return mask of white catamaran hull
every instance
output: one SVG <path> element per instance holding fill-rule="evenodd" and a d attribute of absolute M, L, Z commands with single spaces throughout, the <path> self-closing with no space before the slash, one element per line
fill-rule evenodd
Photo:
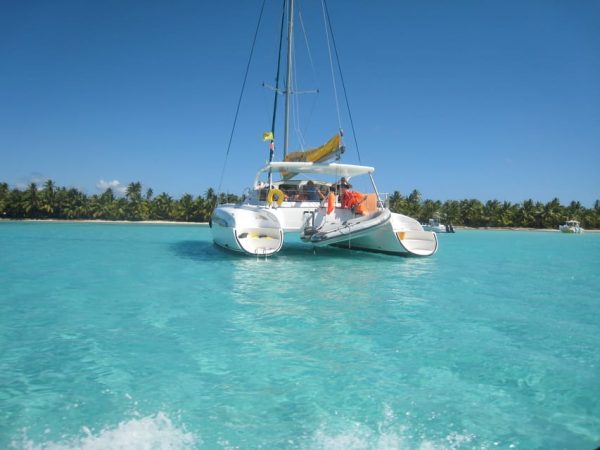
<path fill-rule="evenodd" d="M 318 247 L 330 245 L 345 248 L 401 255 L 428 256 L 437 252 L 438 244 L 436 233 L 424 231 L 419 223 L 410 217 L 390 212 L 387 207 L 367 216 L 357 216 L 349 209 L 338 208 L 330 215 L 326 215 L 326 209 L 315 202 L 300 202 L 296 204 L 286 202 L 280 208 L 272 208 L 265 205 L 222 205 L 216 208 L 211 221 L 213 239 L 216 244 L 230 250 L 251 255 L 269 256 L 282 249 L 285 235 L 291 233 L 298 233 L 303 240 Z"/>
<path fill-rule="evenodd" d="M 416 220 L 400 214 L 391 213 L 391 218 L 382 226 L 374 228 L 371 232 L 356 236 L 350 235 L 348 239 L 344 242 L 337 243 L 336 246 L 351 249 L 377 252 L 409 256 L 428 256 L 432 255 L 437 251 L 438 245 L 437 237 L 435 233 L 422 230 L 421 226 Z"/>
<path fill-rule="evenodd" d="M 260 255 L 269 256 L 279 251 L 283 244 L 283 232 L 277 217 L 265 208 L 248 207 L 243 205 L 224 205 L 215 209 L 210 223 L 214 242 L 220 246 L 233 251 L 245 253 L 251 255 Z"/>

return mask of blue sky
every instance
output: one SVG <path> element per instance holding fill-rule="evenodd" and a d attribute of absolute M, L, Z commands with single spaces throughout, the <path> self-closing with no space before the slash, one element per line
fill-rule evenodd
<path fill-rule="evenodd" d="M 420 190 L 424 198 L 522 201 L 529 198 L 546 202 L 557 196 L 563 204 L 575 199 L 590 207 L 600 194 L 600 1 L 354 1 L 328 0 L 362 162 L 373 167 L 380 192 Z M 79 188 L 92 195 L 111 183 L 125 185 L 133 180 L 178 198 L 182 193 L 203 194 L 208 187 L 218 188 L 241 85 L 262 0 L 223 2 L 195 1 L 0 1 L 0 179 L 15 187 L 50 178 L 59 185 Z M 280 1 L 268 0 L 221 189 L 240 194 L 268 156 L 260 135 L 269 128 L 273 94 L 261 84 L 273 84 Z M 332 91 L 319 1 L 298 0 L 313 63 L 309 64 L 302 28 L 297 25 L 298 90 L 319 89 L 319 94 L 299 96 L 300 128 L 308 146 L 321 144 L 337 131 L 338 121 Z M 347 148 L 346 163 L 359 161 L 347 114 L 341 114 Z M 292 134 L 292 148 L 300 146 L 296 133 Z"/>

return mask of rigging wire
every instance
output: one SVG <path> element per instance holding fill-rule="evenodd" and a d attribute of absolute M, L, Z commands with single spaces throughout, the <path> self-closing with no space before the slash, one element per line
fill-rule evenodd
<path fill-rule="evenodd" d="M 301 92 L 298 87 L 298 64 L 293 65 L 293 73 L 292 80 L 293 92 L 297 95 L 291 96 L 292 112 L 292 120 L 296 137 L 297 137 L 300 151 L 304 151 L 306 149 L 307 145 L 303 130 L 301 125 L 300 100 L 301 95 L 307 92 Z M 293 42 L 294 53 L 297 54 L 296 49 L 296 41 Z"/>
<path fill-rule="evenodd" d="M 236 126 L 241 104 L 253 55 L 261 22 L 262 21 L 263 13 L 265 8 L 266 0 L 263 0 L 263 3 L 260 12 L 252 44 L 250 53 L 247 64 L 243 82 L 237 106 L 233 124 L 227 148 L 225 159 L 221 173 L 217 194 L 221 191 L 222 183 L 228 158 L 230 151 L 234 133 Z"/>
<path fill-rule="evenodd" d="M 308 132 L 310 120 L 312 117 L 315 109 L 316 101 L 313 101 L 311 107 L 310 112 L 308 115 L 308 120 L 304 121 L 304 126 L 301 125 L 300 118 L 299 96 L 295 96 L 297 120 L 296 127 L 296 132 L 301 143 L 301 150 L 303 150 L 307 147 L 306 140 L 304 135 Z M 316 68 L 312 54 L 311 47 L 309 43 L 308 34 L 305 27 L 301 8 L 298 12 L 300 27 L 306 48 L 307 55 L 313 78 L 313 83 L 317 86 L 317 77 Z M 314 92 L 310 91 L 309 93 L 319 94 L 319 89 L 317 88 Z M 298 93 L 298 89 L 296 85 L 296 90 Z M 297 84 L 296 80 L 293 84 Z M 298 67 L 297 63 L 295 67 Z"/>
<path fill-rule="evenodd" d="M 312 70 L 314 83 L 316 84 L 317 76 L 314 63 L 310 46 L 308 41 L 308 37 L 304 24 L 303 17 L 300 9 L 298 12 L 299 17 L 300 25 L 304 39 L 310 64 Z"/>
<path fill-rule="evenodd" d="M 338 68 L 340 73 L 340 77 L 343 89 L 344 95 L 354 139 L 359 163 L 362 164 L 356 133 L 352 116 L 348 99 L 347 92 L 344 80 L 339 57 L 329 13 L 327 6 L 326 0 L 322 0 L 322 4 L 323 4 L 326 15 L 327 22 L 329 25 L 329 29 L 331 33 L 332 41 L 336 57 Z"/>
<path fill-rule="evenodd" d="M 324 0 L 320 3 L 322 4 L 323 16 L 325 24 L 325 30 L 328 53 L 331 73 L 335 102 L 337 113 L 338 121 L 338 125 L 340 130 L 342 129 L 341 118 L 337 88 L 335 77 L 333 61 L 332 56 L 330 40 L 329 35 L 329 31 L 327 25 L 327 21 L 328 15 L 326 12 L 326 6 Z M 330 23 L 328 27 L 331 27 Z"/>

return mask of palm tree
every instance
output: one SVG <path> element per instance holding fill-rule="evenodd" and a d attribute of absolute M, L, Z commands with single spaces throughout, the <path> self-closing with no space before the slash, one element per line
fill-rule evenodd
<path fill-rule="evenodd" d="M 500 225 L 501 208 L 501 204 L 497 199 L 487 201 L 484 207 L 483 215 L 484 225 L 489 226 L 496 227 Z"/>
<path fill-rule="evenodd" d="M 139 220 L 143 219 L 144 214 L 143 213 L 141 192 L 142 192 L 142 186 L 140 182 L 132 182 L 127 186 L 125 196 L 129 201 L 127 219 L 130 220 Z"/>
<path fill-rule="evenodd" d="M 583 215 L 584 209 L 579 201 L 572 201 L 566 209 L 566 212 L 569 217 L 568 218 L 568 219 L 572 219 L 579 220 Z"/>
<path fill-rule="evenodd" d="M 127 186 L 126 190 L 125 195 L 128 200 L 133 201 L 141 199 L 141 194 L 142 186 L 140 182 L 132 182 Z"/>
<path fill-rule="evenodd" d="M 152 210 L 151 217 L 156 220 L 173 220 L 173 200 L 167 193 L 163 192 L 153 200 L 152 205 Z"/>
<path fill-rule="evenodd" d="M 562 207 L 558 198 L 554 198 L 554 199 L 546 204 L 543 208 L 541 215 L 542 226 L 545 228 L 551 228 L 556 229 L 563 220 Z"/>
<path fill-rule="evenodd" d="M 443 217 L 447 224 L 460 224 L 460 225 L 464 224 L 461 218 L 460 202 L 454 200 L 450 200 L 445 202 L 441 207 L 441 212 Z"/>
<path fill-rule="evenodd" d="M 538 220 L 538 216 L 540 216 L 541 212 L 538 208 L 537 204 L 530 198 L 522 203 L 518 215 L 518 225 L 524 227 L 535 228 Z"/>
<path fill-rule="evenodd" d="M 518 209 L 518 205 L 513 205 L 511 202 L 505 201 L 501 205 L 499 213 L 500 215 L 498 220 L 499 226 L 506 227 L 511 226 L 515 226 L 514 217 L 516 216 Z"/>
<path fill-rule="evenodd" d="M 185 193 L 182 197 L 176 204 L 176 219 L 188 222 L 190 221 L 194 213 L 194 206 L 193 197 L 189 194 Z"/>
<path fill-rule="evenodd" d="M 401 195 L 399 191 L 394 191 L 394 192 L 388 199 L 389 207 L 391 211 L 398 213 L 405 210 L 406 205 L 404 197 Z"/>
<path fill-rule="evenodd" d="M 203 205 L 203 210 L 202 212 L 205 219 L 203 220 L 208 220 L 212 214 L 213 211 L 217 204 L 217 196 L 212 188 L 208 188 L 205 194 L 205 201 Z"/>
<path fill-rule="evenodd" d="M 56 207 L 55 188 L 55 184 L 50 178 L 44 182 L 43 190 L 41 191 L 40 202 L 40 209 L 44 214 L 45 217 L 54 217 Z"/>
<path fill-rule="evenodd" d="M 65 201 L 64 208 L 64 214 L 66 219 L 83 219 L 90 218 L 88 208 L 88 199 L 86 195 L 77 189 L 72 188 L 65 191 L 64 200 Z"/>
<path fill-rule="evenodd" d="M 461 211 L 464 224 L 468 226 L 477 227 L 484 225 L 483 215 L 484 217 L 484 207 L 480 200 L 474 199 L 461 201 Z"/>
<path fill-rule="evenodd" d="M 22 201 L 23 201 L 22 206 L 25 213 L 27 217 L 37 218 L 39 215 L 39 206 L 40 202 L 39 200 L 37 184 L 35 182 L 31 182 L 27 189 L 24 193 Z"/>
<path fill-rule="evenodd" d="M 441 207 L 441 201 L 435 201 L 428 199 L 426 199 L 421 206 L 419 213 L 418 219 L 422 222 L 427 222 L 431 218 L 435 218 L 439 220 L 441 219 L 441 215 L 439 211 Z"/>
<path fill-rule="evenodd" d="M 406 214 L 412 217 L 415 217 L 419 215 L 419 212 L 421 200 L 421 194 L 418 190 L 414 189 L 407 198 L 406 203 Z"/>

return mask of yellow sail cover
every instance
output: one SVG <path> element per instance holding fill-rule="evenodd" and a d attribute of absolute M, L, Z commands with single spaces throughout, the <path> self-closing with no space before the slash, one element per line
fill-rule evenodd
<path fill-rule="evenodd" d="M 340 145 L 340 135 L 337 134 L 323 145 L 316 148 L 305 151 L 298 151 L 287 154 L 284 160 L 286 162 L 319 162 L 339 149 Z"/>
<path fill-rule="evenodd" d="M 343 148 L 341 145 L 341 139 L 340 134 L 337 134 L 324 144 L 316 148 L 304 151 L 298 151 L 287 154 L 284 160 L 286 162 L 320 162 L 334 157 L 343 152 Z M 295 174 L 281 169 L 281 174 L 285 180 L 292 178 Z"/>

